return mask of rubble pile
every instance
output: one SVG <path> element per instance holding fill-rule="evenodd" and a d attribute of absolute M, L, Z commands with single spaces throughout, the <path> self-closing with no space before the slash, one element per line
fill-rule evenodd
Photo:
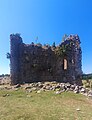
<path fill-rule="evenodd" d="M 53 82 L 43 82 L 31 83 L 27 84 L 29 83 L 23 84 L 19 84 L 11 86 L 0 86 L 0 90 L 6 89 L 7 90 L 12 90 L 16 91 L 17 90 L 22 89 L 29 93 L 34 92 L 39 93 L 40 95 L 41 92 L 52 91 L 56 94 L 62 94 L 64 92 L 74 92 L 76 94 L 82 94 L 91 98 L 92 98 L 92 90 L 84 87 L 83 86 L 79 86 L 75 84 L 73 85 L 69 83 L 59 83 L 55 81 L 51 81 Z"/>
<path fill-rule="evenodd" d="M 71 91 L 77 94 L 78 93 L 80 93 L 86 96 L 92 97 L 92 90 L 89 89 L 82 86 L 79 86 L 75 84 L 73 85 L 69 83 L 59 83 L 55 81 L 51 82 L 42 82 L 27 84 L 21 85 L 22 88 L 28 92 L 30 92 L 34 91 L 38 93 L 40 93 L 42 91 L 53 91 L 57 94 L 61 94 L 63 92 L 67 92 Z"/>

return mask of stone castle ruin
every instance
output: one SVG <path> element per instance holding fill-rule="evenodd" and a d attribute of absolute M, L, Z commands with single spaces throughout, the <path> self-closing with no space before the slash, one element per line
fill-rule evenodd
<path fill-rule="evenodd" d="M 51 81 L 64 82 L 68 82 L 72 84 L 81 84 L 81 80 L 82 72 L 81 64 L 82 54 L 80 44 L 80 40 L 78 35 L 72 35 L 68 36 L 64 39 L 62 43 L 61 43 L 57 46 L 55 46 L 55 42 L 52 46 L 46 45 L 44 45 L 44 46 L 39 43 L 40 44 L 34 44 L 33 42 L 30 44 L 24 44 L 19 34 L 11 34 L 10 37 L 10 67 L 11 78 L 12 84 L 25 83 L 35 82 L 42 81 L 40 82 Z"/>

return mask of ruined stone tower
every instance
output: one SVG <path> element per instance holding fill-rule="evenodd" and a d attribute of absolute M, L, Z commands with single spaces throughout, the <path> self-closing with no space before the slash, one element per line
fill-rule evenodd
<path fill-rule="evenodd" d="M 35 43 L 28 44 L 24 44 L 19 34 L 11 34 L 10 37 L 11 50 L 10 55 L 10 63 L 11 67 L 10 69 L 12 84 L 23 83 L 29 82 L 48 81 L 49 81 L 68 82 L 72 84 L 76 83 L 77 84 L 81 84 L 81 77 L 82 73 L 81 64 L 81 57 L 82 59 L 81 53 L 80 40 L 78 35 L 71 35 L 65 38 L 63 42 L 60 45 L 56 46 L 51 46 L 47 45 L 43 46 L 40 44 L 33 44 Z"/>

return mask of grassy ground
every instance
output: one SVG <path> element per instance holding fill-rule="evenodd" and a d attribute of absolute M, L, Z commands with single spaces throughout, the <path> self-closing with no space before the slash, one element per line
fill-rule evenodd
<path fill-rule="evenodd" d="M 92 79 L 87 79 L 89 80 L 82 80 L 82 82 L 84 86 L 84 87 L 89 88 L 91 88 L 92 90 Z"/>
<path fill-rule="evenodd" d="M 19 89 L 21 90 L 15 91 L 11 90 L 5 91 L 7 90 L 0 90 L 0 120 L 92 120 L 92 100 L 84 96 L 79 94 L 75 94 L 71 92 L 65 92 L 58 95 L 55 94 L 54 91 L 43 92 L 39 93 L 31 92 L 33 93 L 26 93 L 26 91 Z M 76 110 L 79 109 L 81 110 Z"/>

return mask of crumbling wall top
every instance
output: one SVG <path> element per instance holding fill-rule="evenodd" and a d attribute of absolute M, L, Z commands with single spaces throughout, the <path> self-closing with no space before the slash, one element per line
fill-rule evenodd
<path fill-rule="evenodd" d="M 21 38 L 19 33 L 15 33 L 17 34 L 11 34 L 10 36 L 10 40 L 21 40 L 22 42 L 22 38 Z"/>
<path fill-rule="evenodd" d="M 79 36 L 77 35 L 78 34 L 74 35 L 70 34 L 72 35 L 67 36 L 66 35 L 63 41 L 63 42 L 68 41 L 75 41 L 79 42 L 79 45 L 81 43 L 80 40 Z"/>

